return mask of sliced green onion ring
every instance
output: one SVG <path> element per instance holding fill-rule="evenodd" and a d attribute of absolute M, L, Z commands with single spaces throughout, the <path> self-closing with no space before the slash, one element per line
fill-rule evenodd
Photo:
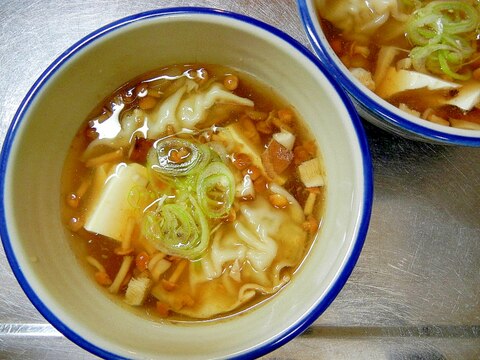
<path fill-rule="evenodd" d="M 235 192 L 235 179 L 230 169 L 222 162 L 211 162 L 198 176 L 196 190 L 198 200 L 201 208 L 206 215 L 211 218 L 220 218 L 228 215 L 233 204 Z"/>
<path fill-rule="evenodd" d="M 199 146 L 185 139 L 177 138 L 167 138 L 157 141 L 149 152 L 147 158 L 147 163 L 150 169 L 161 176 L 173 178 L 174 177 L 191 175 L 199 171 L 207 165 L 210 160 L 210 150 L 205 146 L 201 145 Z M 173 152 L 185 152 L 181 157 L 181 161 L 176 161 L 172 160 Z"/>
<path fill-rule="evenodd" d="M 471 57 L 476 51 L 476 38 L 480 22 L 480 14 L 477 6 L 463 1 L 432 1 L 423 7 L 416 10 L 406 25 L 407 37 L 414 47 L 410 53 L 414 69 L 421 72 L 430 72 L 436 74 L 443 74 L 457 80 L 468 80 L 471 76 L 470 72 L 462 71 L 463 66 L 469 62 Z"/>
<path fill-rule="evenodd" d="M 143 231 L 146 237 L 157 249 L 170 255 L 175 255 L 193 260 L 198 258 L 204 252 L 208 245 L 209 239 L 209 227 L 205 216 L 200 209 L 198 203 L 191 195 L 188 202 L 163 204 L 155 211 L 150 211 L 144 216 Z"/>
<path fill-rule="evenodd" d="M 197 144 L 182 138 L 168 138 L 159 140 L 149 152 L 147 162 L 150 172 L 169 184 L 173 195 L 167 201 L 165 193 L 163 200 L 152 202 L 145 211 L 143 223 L 143 231 L 146 238 L 159 250 L 171 255 L 175 255 L 190 259 L 197 259 L 208 246 L 209 238 L 209 226 L 208 219 L 217 219 L 228 215 L 233 204 L 235 193 L 235 180 L 233 174 L 223 160 L 219 150 L 211 148 L 205 144 Z M 133 192 L 131 200 L 135 205 L 141 199 L 141 195 Z M 173 155 L 174 150 L 179 153 Z"/>

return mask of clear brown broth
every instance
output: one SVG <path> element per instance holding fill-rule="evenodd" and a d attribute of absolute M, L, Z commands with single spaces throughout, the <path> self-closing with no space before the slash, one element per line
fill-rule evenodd
<path fill-rule="evenodd" d="M 66 227 L 74 254 L 85 269 L 88 277 L 94 280 L 95 269 L 85 260 L 87 256 L 97 259 L 104 267 L 109 277 L 113 279 L 119 270 L 124 256 L 115 253 L 118 242 L 105 236 L 88 232 L 83 228 L 73 230 L 69 225 L 73 218 L 83 222 L 88 202 L 82 200 L 78 208 L 71 208 L 66 202 L 62 202 L 62 219 Z M 188 69 L 205 69 L 208 73 L 210 79 L 222 79 L 229 74 L 235 74 L 240 80 L 237 88 L 233 91 L 236 95 L 250 99 L 254 101 L 256 111 L 267 112 L 276 111 L 280 109 L 291 109 L 295 115 L 292 127 L 297 137 L 296 146 L 304 144 L 314 144 L 312 137 L 298 115 L 275 90 L 262 84 L 250 76 L 222 66 L 203 64 L 172 66 L 168 70 L 176 69 L 181 73 Z M 93 110 L 79 130 L 72 142 L 70 150 L 66 158 L 62 179 L 61 199 L 65 199 L 77 189 L 85 178 L 91 175 L 91 169 L 87 168 L 81 159 L 83 153 L 91 140 L 88 134 L 90 130 L 90 120 L 104 113 L 109 101 L 116 96 L 128 97 L 140 83 L 148 83 L 165 73 L 166 69 L 160 69 L 143 75 L 122 86 L 97 106 Z M 298 177 L 293 161 L 283 174 L 288 179 L 284 186 L 286 190 L 293 194 L 303 208 L 309 192 Z M 165 318 L 165 314 L 159 315 L 156 310 L 157 300 L 151 293 L 146 299 L 142 307 L 131 310 L 155 319 Z M 220 314 L 213 318 L 223 318 L 242 312 L 259 304 L 274 294 L 265 295 L 258 292 L 254 298 L 233 311 Z M 315 220 L 320 223 L 323 211 L 325 193 L 323 188 L 319 188 L 314 213 Z M 242 110 L 234 109 L 229 114 L 228 118 L 223 120 L 221 124 L 214 124 L 222 126 L 237 122 L 243 114 Z M 176 321 L 189 321 L 210 320 L 192 318 L 170 310 L 166 319 Z M 291 278 L 302 261 L 301 259 L 295 266 L 288 267 L 282 270 L 282 276 L 288 274 Z M 303 251 L 302 259 L 307 254 L 315 235 L 311 233 Z M 267 146 L 272 136 L 268 134 L 260 134 L 263 147 Z M 188 283 L 188 267 L 178 279 L 178 283 Z M 125 111 L 139 106 L 139 97 L 126 106 Z M 120 303 L 126 286 L 122 286 L 120 293 L 116 298 Z M 164 275 L 167 279 L 174 270 L 173 266 Z M 212 125 L 211 116 L 207 116 L 208 127 Z M 136 229 L 135 236 L 141 237 L 141 230 Z M 136 267 L 132 266 L 130 273 L 135 275 Z M 121 161 L 130 162 L 129 158 L 125 157 Z M 141 252 L 135 249 L 135 255 Z M 215 114 L 214 109 L 209 115 Z M 315 155 L 319 156 L 318 149 Z M 89 198 L 87 193 L 84 198 Z"/>

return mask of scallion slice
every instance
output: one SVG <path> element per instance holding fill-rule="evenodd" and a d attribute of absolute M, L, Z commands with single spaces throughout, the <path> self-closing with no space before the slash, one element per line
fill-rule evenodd
<path fill-rule="evenodd" d="M 418 71 L 446 75 L 453 79 L 460 80 L 468 80 L 472 74 L 461 70 L 470 60 L 472 56 L 476 51 L 476 40 L 478 29 L 480 25 L 480 14 L 477 6 L 463 1 L 432 1 L 414 12 L 406 26 L 407 37 L 414 47 L 410 53 L 414 69 Z"/>
<path fill-rule="evenodd" d="M 175 255 L 190 259 L 195 259 L 199 257 L 208 246 L 209 238 L 209 227 L 206 219 L 194 197 L 190 196 L 187 202 L 165 203 L 160 206 L 154 211 L 150 211 L 145 214 L 143 226 L 143 231 L 147 239 L 159 250 L 171 255 Z"/>
<path fill-rule="evenodd" d="M 147 163 L 150 169 L 162 176 L 171 178 L 174 177 L 191 175 L 199 171 L 209 163 L 210 159 L 210 151 L 207 146 L 198 145 L 185 139 L 177 138 L 166 138 L 157 141 L 149 152 L 147 158 Z"/>
<path fill-rule="evenodd" d="M 206 215 L 210 218 L 220 218 L 228 215 L 234 200 L 235 190 L 235 180 L 233 174 L 225 163 L 217 161 L 209 164 L 198 176 L 196 188 L 197 197 L 201 208 Z"/>

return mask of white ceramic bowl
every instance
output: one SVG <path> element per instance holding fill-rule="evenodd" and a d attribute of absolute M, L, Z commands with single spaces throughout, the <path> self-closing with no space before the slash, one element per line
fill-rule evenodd
<path fill-rule="evenodd" d="M 59 57 L 35 83 L 21 104 L 6 137 L 1 158 L 1 206 L 0 233 L 9 262 L 21 286 L 32 302 L 48 321 L 73 342 L 95 354 L 106 358 L 179 359 L 253 358 L 273 350 L 302 332 L 327 308 L 345 283 L 359 255 L 366 235 L 372 203 L 372 171 L 368 148 L 361 125 L 352 104 L 314 56 L 292 38 L 272 27 L 251 18 L 216 10 L 195 8 L 175 8 L 148 12 L 128 17 L 101 28 L 78 42 Z M 328 184 L 326 211 L 321 230 L 310 253 L 291 283 L 276 296 L 258 308 L 228 320 L 185 326 L 151 321 L 133 314 L 113 303 L 85 276 L 66 240 L 60 219 L 60 175 L 66 153 L 73 136 L 94 105 L 124 82 L 144 72 L 170 64 L 188 62 L 216 63 L 230 66 L 254 75 L 271 86 L 292 103 L 311 127 L 324 157 Z"/>
<path fill-rule="evenodd" d="M 298 6 L 302 21 L 312 46 L 317 55 L 328 70 L 343 87 L 353 100 L 358 112 L 362 117 L 378 127 L 409 139 L 432 143 L 480 147 L 480 130 L 467 130 L 439 125 L 422 119 L 400 110 L 375 94 L 358 81 L 342 63 L 330 46 L 321 28 L 315 7 L 316 0 L 298 0 Z"/>

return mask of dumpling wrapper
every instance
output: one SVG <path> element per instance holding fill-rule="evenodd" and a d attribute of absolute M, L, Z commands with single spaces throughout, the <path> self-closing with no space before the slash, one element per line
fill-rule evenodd
<path fill-rule="evenodd" d="M 298 203 L 292 205 L 289 210 L 275 209 L 265 198 L 258 198 L 254 201 L 242 204 L 237 220 L 232 224 L 222 226 L 213 237 L 211 246 L 207 253 L 199 260 L 190 264 L 188 289 L 184 287 L 168 292 L 160 284 L 152 290 L 152 294 L 159 300 L 166 303 L 177 313 L 196 318 L 210 318 L 232 311 L 246 303 L 258 293 L 273 294 L 289 281 L 289 277 L 282 274 L 283 268 L 297 266 L 304 254 L 307 236 L 301 225 L 302 216 L 298 213 Z M 190 299 L 187 294 L 193 294 L 195 301 L 193 305 L 189 303 Z M 285 190 L 279 186 L 278 191 Z"/>
<path fill-rule="evenodd" d="M 129 146 L 137 134 L 142 137 L 155 139 L 165 132 L 168 125 L 170 124 L 177 132 L 184 128 L 192 129 L 198 124 L 205 119 L 208 111 L 214 104 L 231 104 L 235 105 L 253 107 L 254 103 L 249 99 L 240 97 L 225 89 L 221 83 L 214 83 L 202 91 L 198 91 L 198 85 L 195 81 L 187 79 L 183 85 L 172 94 L 162 101 L 150 112 L 139 109 L 135 109 L 122 114 L 125 105 L 119 98 L 112 102 L 112 113 L 110 117 L 101 121 L 95 118 L 93 127 L 101 135 L 89 144 L 84 154 L 84 159 L 92 156 L 102 147 L 117 149 Z"/>

